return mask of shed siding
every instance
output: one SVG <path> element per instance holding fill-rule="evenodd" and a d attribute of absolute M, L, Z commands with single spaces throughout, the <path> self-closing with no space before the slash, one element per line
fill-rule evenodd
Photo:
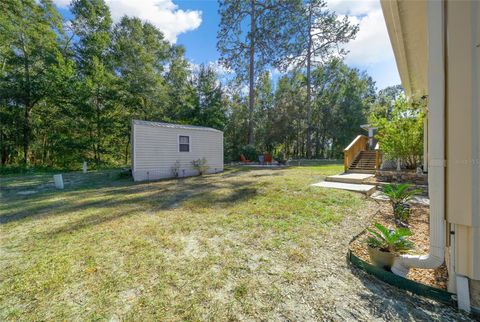
<path fill-rule="evenodd" d="M 180 165 L 179 176 L 190 176 L 199 174 L 192 166 L 192 160 L 201 159 L 205 157 L 209 166 L 208 173 L 214 173 L 223 171 L 223 133 L 219 131 L 200 129 L 192 129 L 170 128 L 137 124 L 133 124 L 134 142 L 134 161 L 132 172 L 135 181 L 154 180 L 172 177 L 175 164 L 178 160 Z M 190 152 L 179 152 L 178 139 L 179 135 L 185 135 L 190 137 Z"/>

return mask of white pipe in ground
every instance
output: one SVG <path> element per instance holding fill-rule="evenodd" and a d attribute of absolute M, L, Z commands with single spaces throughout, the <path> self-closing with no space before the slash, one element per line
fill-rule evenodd
<path fill-rule="evenodd" d="M 54 180 L 55 186 L 57 189 L 64 189 L 64 186 L 62 174 L 58 174 L 53 176 Z"/>

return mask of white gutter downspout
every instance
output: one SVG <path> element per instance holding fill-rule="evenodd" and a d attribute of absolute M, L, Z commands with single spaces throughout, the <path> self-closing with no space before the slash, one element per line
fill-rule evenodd
<path fill-rule="evenodd" d="M 430 209 L 430 250 L 428 255 L 419 256 L 405 255 L 396 258 L 391 271 L 398 275 L 405 276 L 410 268 L 418 268 L 429 269 L 438 267 L 444 263 L 445 241 L 445 182 L 445 93 L 444 28 L 443 1 L 429 1 L 427 5 L 428 59 L 428 146 L 429 159 L 428 166 Z"/>

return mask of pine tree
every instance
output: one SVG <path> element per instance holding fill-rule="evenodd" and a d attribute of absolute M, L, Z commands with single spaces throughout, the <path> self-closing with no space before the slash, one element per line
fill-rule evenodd
<path fill-rule="evenodd" d="M 213 69 L 209 66 L 201 65 L 195 81 L 195 85 L 197 97 L 195 111 L 193 117 L 194 122 L 199 125 L 211 127 L 218 129 L 223 130 L 226 122 L 226 111 L 224 106 L 223 91 L 217 75 Z"/>
<path fill-rule="evenodd" d="M 337 57 L 343 57 L 347 52 L 341 45 L 348 43 L 352 39 L 354 39 L 358 30 L 358 25 L 352 25 L 347 17 L 340 19 L 336 13 L 327 9 L 327 3 L 323 0 L 307 0 L 303 2 L 303 6 L 291 7 L 295 10 L 298 10 L 296 14 L 291 15 L 297 18 L 291 21 L 297 25 L 291 31 L 297 31 L 292 37 L 294 39 L 290 44 L 290 53 L 285 60 L 279 62 L 278 65 L 285 69 L 293 65 L 296 68 L 306 68 L 306 85 L 307 89 L 306 110 L 305 114 L 307 130 L 306 139 L 307 143 L 306 150 L 307 158 L 312 158 L 312 76 L 312 69 L 319 64 L 327 62 L 334 55 Z"/>
<path fill-rule="evenodd" d="M 248 144 L 254 144 L 254 136 L 255 84 L 260 72 L 267 66 L 272 64 L 286 53 L 287 46 L 291 37 L 289 26 L 295 12 L 291 7 L 298 5 L 299 1 L 295 0 L 247 0 L 226 0 L 220 2 L 219 12 L 221 19 L 217 39 L 217 47 L 221 57 L 220 61 L 227 67 L 233 69 L 241 80 L 248 82 L 249 91 L 248 128 Z M 248 25 L 248 30 L 243 29 Z"/>

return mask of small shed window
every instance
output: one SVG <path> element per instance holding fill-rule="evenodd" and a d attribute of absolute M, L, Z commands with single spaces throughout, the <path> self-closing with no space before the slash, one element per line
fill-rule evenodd
<path fill-rule="evenodd" d="M 190 137 L 188 136 L 181 136 L 180 134 L 179 139 L 179 151 L 182 152 L 189 152 L 190 148 Z"/>

